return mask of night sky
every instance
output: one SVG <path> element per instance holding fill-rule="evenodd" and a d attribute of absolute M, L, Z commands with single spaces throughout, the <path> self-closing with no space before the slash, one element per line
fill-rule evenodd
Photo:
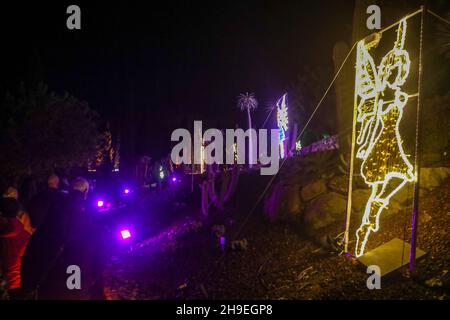
<path fill-rule="evenodd" d="M 239 93 L 249 91 L 255 93 L 261 107 L 255 114 L 256 125 L 261 124 L 266 114 L 265 107 L 283 94 L 304 66 L 322 66 L 332 71 L 332 48 L 338 40 L 350 41 L 354 2 L 348 0 L 336 1 L 316 0 L 312 1 L 219 1 L 199 2 L 195 1 L 165 2 L 156 6 L 153 2 L 135 1 L 117 2 L 85 1 L 28 4 L 17 2 L 13 5 L 2 5 L 1 14 L 2 51 L 1 78 L 3 88 L 17 87 L 17 83 L 22 80 L 29 82 L 40 80 L 48 83 L 50 90 L 58 92 L 66 91 L 87 102 L 100 113 L 102 121 L 110 120 L 113 132 L 120 132 L 126 154 L 147 154 L 155 158 L 170 152 L 170 134 L 174 128 L 190 126 L 194 119 L 204 120 L 209 127 L 233 128 L 237 122 L 242 127 L 246 127 L 246 115 L 236 108 L 236 98 Z M 66 30 L 66 7 L 71 4 L 79 4 L 82 14 L 82 31 Z"/>

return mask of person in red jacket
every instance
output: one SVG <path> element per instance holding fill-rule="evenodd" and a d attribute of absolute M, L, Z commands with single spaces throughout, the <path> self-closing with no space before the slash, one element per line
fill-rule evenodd
<path fill-rule="evenodd" d="M 29 231 L 27 231 L 19 217 L 20 213 L 20 206 L 17 200 L 13 198 L 2 198 L 0 205 L 0 270 L 4 275 L 6 277 L 8 290 L 18 289 L 21 284 L 21 277 L 20 273 L 21 267 L 21 259 L 25 251 L 30 235 Z"/>

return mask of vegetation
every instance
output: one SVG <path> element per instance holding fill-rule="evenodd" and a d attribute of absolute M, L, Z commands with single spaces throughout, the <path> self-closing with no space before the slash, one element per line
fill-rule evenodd
<path fill-rule="evenodd" d="M 450 97 L 437 97 L 426 100 L 424 104 L 425 112 L 423 112 L 423 153 L 433 153 L 441 155 L 445 152 L 449 152 L 450 140 L 450 121 L 448 116 L 450 112 Z"/>
<path fill-rule="evenodd" d="M 331 71 L 324 68 L 318 68 L 304 67 L 297 77 L 296 81 L 292 83 L 289 89 L 289 104 L 291 115 L 293 122 L 297 123 L 300 129 L 304 128 L 308 119 L 313 113 L 322 96 L 331 80 Z M 301 140 L 303 145 L 308 145 L 323 138 L 323 134 L 328 133 L 328 134 L 336 131 L 333 111 L 330 115 L 330 110 L 334 110 L 334 95 L 330 94 L 325 99 L 302 136 Z M 309 128 L 315 128 L 311 131 Z"/>
<path fill-rule="evenodd" d="M 2 116 L 0 120 L 0 144 L 2 152 L 0 154 L 0 175 L 4 183 L 21 176 L 28 175 L 41 176 L 58 168 L 69 168 L 84 165 L 95 156 L 95 150 L 97 134 L 95 121 L 97 114 L 85 103 L 68 94 L 59 95 L 48 91 L 48 87 L 42 83 L 28 89 L 23 83 L 16 92 L 7 94 L 1 103 Z"/>

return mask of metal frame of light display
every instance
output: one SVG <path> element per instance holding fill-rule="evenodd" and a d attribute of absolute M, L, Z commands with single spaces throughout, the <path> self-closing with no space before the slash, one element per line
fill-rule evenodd
<path fill-rule="evenodd" d="M 418 160 L 418 133 L 419 113 L 421 101 L 422 81 L 423 24 L 425 8 L 421 9 L 409 15 L 392 25 L 362 40 L 357 43 L 356 62 L 355 90 L 350 168 L 346 227 L 345 232 L 345 252 L 349 252 L 348 247 L 350 236 L 350 219 L 352 211 L 352 197 L 353 177 L 356 169 L 361 176 L 364 182 L 371 190 L 371 194 L 365 206 L 363 217 L 357 224 L 355 252 L 350 252 L 357 257 L 364 256 L 366 244 L 371 233 L 380 231 L 380 217 L 389 204 L 391 198 L 409 183 L 414 183 L 414 189 L 418 191 L 417 178 L 419 173 Z M 419 55 L 418 93 L 405 92 L 403 86 L 408 78 L 411 65 L 411 60 L 408 50 L 405 46 L 405 38 L 408 31 L 408 19 L 422 13 L 421 22 Z M 417 97 L 418 104 L 417 108 L 415 152 L 414 164 L 410 161 L 403 148 L 403 141 L 399 128 L 402 121 L 403 109 L 412 97 Z M 391 50 L 386 53 L 377 67 L 369 50 L 378 46 L 383 33 L 397 26 L 396 39 Z M 413 228 L 411 238 L 411 244 L 410 267 L 414 258 L 418 192 L 414 192 L 413 203 Z M 359 167 L 355 169 L 355 158 L 361 162 Z"/>

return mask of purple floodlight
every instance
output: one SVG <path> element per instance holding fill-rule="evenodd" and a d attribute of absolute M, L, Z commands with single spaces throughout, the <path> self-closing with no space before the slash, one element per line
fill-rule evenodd
<path fill-rule="evenodd" d="M 131 238 L 131 233 L 129 229 L 124 229 L 120 231 L 121 239 L 124 240 Z"/>

